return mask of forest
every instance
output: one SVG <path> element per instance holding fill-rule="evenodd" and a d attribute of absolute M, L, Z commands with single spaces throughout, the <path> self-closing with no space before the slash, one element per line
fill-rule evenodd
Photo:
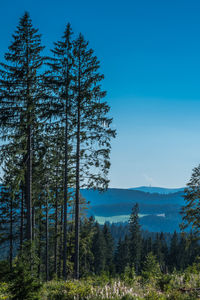
<path fill-rule="evenodd" d="M 102 88 L 104 75 L 100 73 L 100 62 L 82 34 L 74 35 L 71 25 L 68 23 L 60 40 L 54 43 L 54 48 L 50 50 L 51 55 L 44 55 L 41 33 L 33 26 L 29 13 L 26 12 L 20 19 L 4 59 L 0 64 L 0 133 L 1 143 L 0 162 L 2 170 L 1 176 L 0 199 L 0 299 L 114 299 L 133 300 L 198 299 L 200 290 L 200 245 L 198 239 L 199 225 L 200 166 L 194 169 L 189 183 L 184 192 L 186 205 L 181 212 L 183 221 L 181 225 L 182 233 L 153 233 L 142 230 L 139 218 L 139 207 L 137 203 L 133 206 L 128 224 L 118 225 L 106 223 L 102 226 L 92 217 L 87 217 L 88 202 L 80 193 L 80 189 L 94 189 L 102 192 L 108 188 L 109 178 L 111 143 L 116 136 L 109 104 L 105 101 L 106 91 Z M 192 230 L 188 233 L 183 231 L 189 225 Z"/>

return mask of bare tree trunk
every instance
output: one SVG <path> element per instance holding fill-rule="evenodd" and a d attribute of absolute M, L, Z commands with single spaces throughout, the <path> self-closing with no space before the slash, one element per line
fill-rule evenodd
<path fill-rule="evenodd" d="M 31 214 L 32 206 L 32 150 L 31 143 L 32 145 L 31 139 L 32 141 L 31 134 L 31 127 L 29 124 L 28 132 L 28 136 L 27 155 L 27 163 L 26 182 L 26 196 L 27 214 L 27 240 L 31 242 L 32 242 L 32 212 Z"/>
<path fill-rule="evenodd" d="M 75 279 L 79 279 L 79 235 L 80 227 L 79 229 L 80 223 L 79 225 L 80 221 L 80 89 L 79 91 L 78 103 L 77 118 L 77 137 L 76 160 L 76 183 L 75 202 L 75 256 L 74 273 Z M 79 79 L 79 88 L 80 86 L 80 77 Z"/>
<path fill-rule="evenodd" d="M 60 238 L 59 253 L 58 271 L 58 278 L 61 278 L 61 267 L 62 263 L 63 247 L 63 205 L 61 205 L 61 210 L 60 225 Z"/>
<path fill-rule="evenodd" d="M 46 224 L 45 228 L 46 242 L 46 246 L 45 261 L 46 277 L 46 281 L 50 280 L 49 279 L 49 261 L 48 257 L 49 255 L 48 251 L 49 243 L 48 237 L 49 239 L 48 234 L 48 195 L 46 195 Z"/>
<path fill-rule="evenodd" d="M 20 231 L 20 252 L 22 252 L 23 241 L 24 235 L 23 237 L 24 223 L 24 188 L 22 184 L 21 189 L 21 216 Z"/>
<path fill-rule="evenodd" d="M 13 197 L 11 194 L 10 201 L 10 236 L 9 234 L 10 244 L 9 259 L 10 265 L 10 269 L 12 269 L 12 265 L 13 253 Z"/>
<path fill-rule="evenodd" d="M 34 242 L 35 236 L 35 208 L 33 204 L 32 211 L 32 239 Z"/>
<path fill-rule="evenodd" d="M 58 192 L 57 181 L 56 184 L 56 197 L 55 195 L 56 199 L 55 212 L 55 236 L 54 240 L 55 238 L 54 249 L 54 273 L 57 274 L 57 255 L 58 239 Z M 57 174 L 56 175 L 57 177 Z"/>
<path fill-rule="evenodd" d="M 65 124 L 65 168 L 64 187 L 64 227 L 63 246 L 63 277 L 66 281 L 67 276 L 66 271 L 67 250 L 67 210 L 68 192 L 68 95 L 67 97 L 66 102 L 66 106 L 65 119 L 66 117 Z"/>
<path fill-rule="evenodd" d="M 42 229 L 42 208 L 41 203 L 40 201 L 39 208 L 39 229 L 38 244 L 38 256 L 39 260 L 38 269 L 38 278 L 40 278 L 41 272 L 41 245 Z"/>

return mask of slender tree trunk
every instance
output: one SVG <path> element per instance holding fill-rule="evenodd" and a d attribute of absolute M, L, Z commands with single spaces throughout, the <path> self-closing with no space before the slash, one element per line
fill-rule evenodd
<path fill-rule="evenodd" d="M 35 204 L 32 198 L 32 182 L 33 166 L 33 162 L 34 158 L 33 160 L 34 150 L 34 133 L 32 130 L 31 137 L 31 207 L 32 211 L 31 209 L 32 215 L 32 241 L 36 240 L 35 239 Z"/>
<path fill-rule="evenodd" d="M 29 46 L 30 48 L 29 41 L 29 37 L 27 34 L 26 41 L 26 93 L 27 109 L 28 117 L 27 122 L 28 126 L 27 131 L 27 161 L 26 180 L 26 184 L 25 182 L 26 188 L 26 194 L 27 214 L 27 239 L 31 244 L 32 240 L 32 127 L 31 122 L 32 124 L 31 117 L 31 100 L 30 93 L 29 68 L 30 68 L 29 63 L 30 65 L 29 56 Z"/>
<path fill-rule="evenodd" d="M 61 278 L 61 269 L 62 261 L 63 249 L 62 245 L 63 247 L 63 205 L 61 205 L 61 213 L 60 228 L 60 239 L 59 252 L 59 256 L 58 271 L 58 278 Z"/>
<path fill-rule="evenodd" d="M 24 236 L 23 238 L 24 221 L 24 192 L 23 188 L 24 188 L 22 184 L 21 189 L 21 216 L 20 231 L 20 252 L 22 252 L 23 240 Z"/>
<path fill-rule="evenodd" d="M 9 253 L 10 251 L 9 255 L 10 269 L 12 269 L 12 265 L 13 253 L 13 197 L 11 194 L 10 203 L 10 249 Z"/>
<path fill-rule="evenodd" d="M 56 200 L 55 207 L 55 236 L 54 240 L 55 238 L 54 249 L 54 273 L 57 274 L 57 256 L 58 234 L 58 192 L 57 181 L 56 184 L 56 196 L 55 194 L 56 199 L 54 200 Z M 57 178 L 57 173 L 56 176 Z"/>
<path fill-rule="evenodd" d="M 67 209 L 68 191 L 68 95 L 67 96 L 66 102 L 65 121 L 65 169 L 64 188 L 64 227 L 63 246 L 63 277 L 66 281 L 67 276 L 66 271 L 67 249 Z M 67 95 L 68 93 L 68 91 L 67 90 Z"/>
<path fill-rule="evenodd" d="M 41 203 L 40 201 L 39 208 L 39 229 L 38 244 L 38 256 L 39 260 L 38 269 L 38 278 L 40 278 L 41 272 L 41 245 L 42 229 L 42 208 Z"/>
<path fill-rule="evenodd" d="M 45 261 L 46 277 L 46 281 L 50 280 L 49 279 L 49 261 L 48 257 L 49 255 L 48 251 L 49 243 L 48 237 L 49 239 L 48 234 L 48 195 L 46 195 L 46 223 L 45 230 L 46 242 Z"/>
<path fill-rule="evenodd" d="M 80 227 L 79 229 L 80 217 L 80 75 L 79 76 L 79 93 L 78 98 L 77 117 L 77 133 L 76 140 L 77 138 L 76 157 L 76 183 L 75 202 L 75 258 L 74 271 L 75 279 L 79 279 L 79 235 Z M 80 71 L 79 69 L 79 75 Z"/>
<path fill-rule="evenodd" d="M 32 239 L 34 242 L 35 236 L 35 207 L 33 204 L 32 211 Z"/>
<path fill-rule="evenodd" d="M 27 154 L 28 158 L 27 159 L 27 164 L 26 183 L 26 195 L 27 213 L 27 240 L 31 242 L 32 242 L 32 212 L 31 214 L 32 206 L 32 153 L 31 146 L 32 142 L 31 133 L 31 127 L 29 124 L 28 133 L 28 137 Z"/>

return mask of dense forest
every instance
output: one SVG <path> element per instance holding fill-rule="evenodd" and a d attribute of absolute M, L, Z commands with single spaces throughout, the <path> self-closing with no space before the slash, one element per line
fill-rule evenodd
<path fill-rule="evenodd" d="M 112 119 L 108 117 L 109 106 L 103 99 L 106 93 L 102 90 L 101 83 L 104 76 L 98 72 L 100 64 L 87 42 L 81 34 L 74 40 L 70 23 L 66 27 L 62 39 L 54 44 L 51 57 L 42 56 L 43 47 L 41 43 L 41 36 L 33 26 L 29 14 L 25 13 L 20 20 L 9 49 L 5 56 L 5 62 L 0 64 L 1 68 L 0 72 L 1 138 L 4 142 L 1 148 L 1 162 L 3 170 L 1 197 L 1 214 L 4 219 L 5 231 L 8 229 L 5 223 L 9 221 L 10 256 L 10 267 L 12 267 L 14 238 L 20 235 L 20 253 L 24 251 L 24 241 L 28 249 L 31 261 L 33 257 L 32 252 L 33 243 L 40 261 L 43 251 L 43 246 L 45 242 L 46 276 L 47 281 L 49 276 L 49 255 L 48 251 L 52 236 L 50 222 L 54 223 L 53 238 L 55 242 L 54 249 L 55 262 L 54 269 L 56 275 L 59 263 L 58 254 L 62 250 L 62 273 L 65 279 L 68 273 L 67 262 L 67 248 L 72 247 L 67 245 L 68 236 L 74 231 L 74 277 L 79 279 L 79 242 L 80 214 L 85 201 L 80 196 L 80 188 L 87 187 L 100 189 L 105 189 L 109 183 L 107 177 L 109 166 L 110 141 L 115 135 L 115 131 L 111 127 Z M 16 230 L 15 224 L 17 220 L 18 225 Z"/>
<path fill-rule="evenodd" d="M 25 13 L 20 19 L 4 61 L 0 63 L 0 123 L 1 145 L 0 160 L 2 171 L 0 199 L 0 299 L 156 299 L 197 299 L 200 279 L 199 275 L 200 265 L 199 260 L 200 246 L 198 240 L 199 227 L 198 202 L 200 192 L 200 167 L 194 169 L 191 180 L 185 191 L 186 206 L 182 210 L 183 222 L 181 226 L 182 230 L 191 225 L 195 229 L 191 233 L 173 234 L 143 232 L 139 220 L 139 208 L 137 203 L 133 206 L 128 224 L 124 225 L 105 224 L 101 226 L 92 218 L 87 218 L 87 200 L 80 193 L 81 189 L 96 189 L 100 191 L 107 189 L 109 181 L 108 176 L 110 161 L 111 142 L 117 132 L 113 129 L 109 104 L 104 100 L 106 93 L 102 87 L 104 75 L 100 73 L 100 63 L 82 34 L 75 37 L 68 23 L 61 39 L 55 42 L 50 55 L 43 55 L 44 51 L 41 34 L 34 28 L 29 14 Z"/>

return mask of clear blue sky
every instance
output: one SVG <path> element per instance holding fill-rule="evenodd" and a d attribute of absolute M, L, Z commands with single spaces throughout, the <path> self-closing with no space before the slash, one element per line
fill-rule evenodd
<path fill-rule="evenodd" d="M 117 138 L 113 143 L 111 159 L 112 166 L 110 174 L 110 187 L 130 187 L 142 185 L 150 185 L 168 187 L 183 187 L 190 178 L 192 168 L 200 163 L 200 1 L 188 0 L 125 0 L 121 1 L 115 0 L 76 0 L 72 1 L 62 0 L 8 0 L 1 0 L 0 21 L 0 60 L 2 61 L 19 19 L 27 9 L 30 13 L 34 26 L 38 27 L 43 36 L 43 42 L 49 50 L 52 45 L 53 41 L 57 41 L 63 33 L 66 23 L 70 22 L 75 33 L 82 32 L 101 61 L 101 69 L 105 76 L 104 86 L 108 93 L 107 100 L 112 108 L 111 112 L 114 118 L 114 125 L 118 132 Z"/>

